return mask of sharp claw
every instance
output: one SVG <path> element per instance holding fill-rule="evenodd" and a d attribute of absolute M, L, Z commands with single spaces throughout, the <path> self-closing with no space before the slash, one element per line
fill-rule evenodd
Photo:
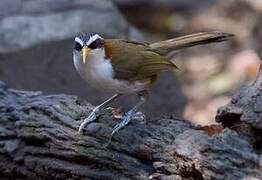
<path fill-rule="evenodd" d="M 107 143 L 102 147 L 107 148 L 108 148 L 112 141 L 112 136 L 111 134 L 110 138 Z"/>
<path fill-rule="evenodd" d="M 128 111 L 126 115 L 125 115 L 123 119 L 119 124 L 115 125 L 111 134 L 111 137 L 122 128 L 126 126 L 130 121 L 133 115 L 137 110 L 140 106 L 144 104 L 146 100 L 147 91 L 144 91 L 139 94 L 140 98 L 140 100 L 132 109 Z"/>
<path fill-rule="evenodd" d="M 100 111 L 100 109 L 96 107 L 96 108 L 93 109 L 93 110 L 87 118 L 85 119 L 84 120 L 81 124 L 78 131 L 80 133 L 82 133 L 85 126 L 90 123 L 96 120 L 97 117 Z"/>
<path fill-rule="evenodd" d="M 96 120 L 96 119 L 100 113 L 101 110 L 103 109 L 110 103 L 116 99 L 120 96 L 122 95 L 120 94 L 116 94 L 98 106 L 96 106 L 88 117 L 89 118 L 86 118 L 80 126 L 78 131 L 81 133 L 86 124 L 87 124 L 95 120 Z"/>
<path fill-rule="evenodd" d="M 125 115 L 122 121 L 114 126 L 113 130 L 111 134 L 111 136 L 112 136 L 122 128 L 124 127 L 130 122 L 132 113 L 127 113 L 126 117 Z"/>
<path fill-rule="evenodd" d="M 80 134 L 83 132 L 83 127 L 84 129 L 83 124 L 84 123 L 82 123 L 79 128 L 78 131 Z"/>
<path fill-rule="evenodd" d="M 117 128 L 114 128 L 111 134 L 111 139 L 115 133 L 119 131 L 120 127 L 119 129 L 119 125 Z"/>
<path fill-rule="evenodd" d="M 120 125 L 120 123 L 116 124 L 113 128 L 113 132 L 116 128 L 117 130 Z"/>

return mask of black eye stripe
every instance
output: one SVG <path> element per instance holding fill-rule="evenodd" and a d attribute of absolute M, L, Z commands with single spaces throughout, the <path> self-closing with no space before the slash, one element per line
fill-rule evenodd
<path fill-rule="evenodd" d="M 82 49 L 82 45 L 78 42 L 75 42 L 74 47 L 75 50 L 80 51 Z"/>
<path fill-rule="evenodd" d="M 88 47 L 91 49 L 95 49 L 100 48 L 103 46 L 103 40 L 101 39 L 96 39 L 95 41 L 91 43 Z"/>

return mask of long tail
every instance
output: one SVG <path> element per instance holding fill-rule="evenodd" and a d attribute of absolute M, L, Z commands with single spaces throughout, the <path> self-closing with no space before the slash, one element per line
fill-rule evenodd
<path fill-rule="evenodd" d="M 224 33 L 214 31 L 216 32 L 205 32 L 188 35 L 176 38 L 158 42 L 150 44 L 150 47 L 156 50 L 159 54 L 164 55 L 168 54 L 169 52 L 183 48 L 190 47 L 194 46 L 199 45 L 217 42 L 226 41 L 232 38 L 233 36 L 232 34 Z"/>

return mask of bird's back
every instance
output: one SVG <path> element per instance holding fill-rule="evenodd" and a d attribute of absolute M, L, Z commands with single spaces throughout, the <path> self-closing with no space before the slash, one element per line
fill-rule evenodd
<path fill-rule="evenodd" d="M 105 48 L 108 49 L 106 54 L 110 54 L 109 56 L 115 71 L 116 78 L 123 79 L 141 79 L 146 78 L 157 75 L 161 71 L 171 69 L 177 67 L 167 58 L 159 54 L 152 49 L 149 45 L 142 43 L 117 39 L 111 39 L 105 41 Z"/>

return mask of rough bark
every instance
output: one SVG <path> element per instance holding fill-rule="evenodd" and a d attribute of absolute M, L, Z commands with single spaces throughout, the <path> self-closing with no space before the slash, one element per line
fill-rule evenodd
<path fill-rule="evenodd" d="M 45 95 L 40 92 L 28 92 L 9 89 L 5 84 L 1 82 L 0 90 L 0 177 L 14 179 L 18 178 L 35 179 L 78 179 L 82 178 L 91 179 L 196 179 L 230 179 L 253 178 L 261 179 L 262 166 L 261 155 L 253 149 L 252 143 L 238 135 L 235 131 L 228 128 L 223 129 L 201 128 L 194 127 L 187 121 L 174 118 L 166 119 L 157 119 L 143 123 L 134 120 L 124 129 L 114 136 L 111 144 L 106 147 L 113 125 L 120 121 L 113 117 L 113 109 L 107 109 L 96 122 L 88 125 L 83 135 L 78 134 L 77 130 L 80 123 L 93 107 L 85 102 L 80 102 L 76 96 L 62 95 Z M 249 92 L 253 91 L 262 78 L 258 78 L 257 82 L 249 87 Z M 261 123 L 261 113 L 256 113 L 253 117 L 258 117 Z M 261 92 L 261 82 L 259 88 Z"/>
<path fill-rule="evenodd" d="M 262 65 L 261 65 L 258 77 L 255 82 L 247 86 L 242 87 L 232 98 L 230 102 L 226 105 L 218 109 L 218 112 L 216 117 L 216 121 L 222 123 L 224 127 L 227 127 L 236 131 L 242 137 L 249 141 L 254 147 L 257 151 L 262 152 Z"/>

